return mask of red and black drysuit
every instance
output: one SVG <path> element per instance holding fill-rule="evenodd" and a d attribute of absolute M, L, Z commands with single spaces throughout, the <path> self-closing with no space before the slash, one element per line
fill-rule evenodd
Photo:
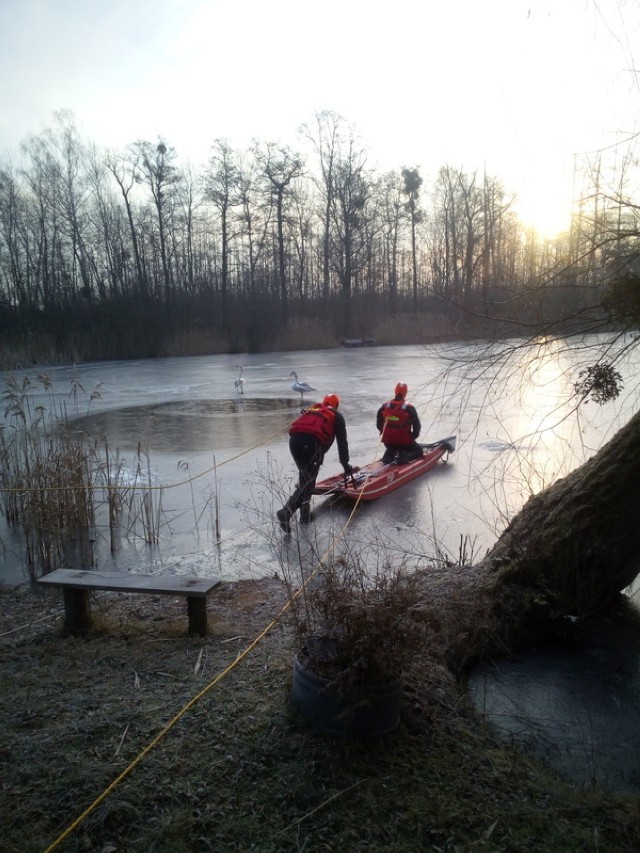
<path fill-rule="evenodd" d="M 299 471 L 299 479 L 297 487 L 283 508 L 283 512 L 287 520 L 300 508 L 300 522 L 307 523 L 310 519 L 310 502 L 317 477 L 326 453 L 336 439 L 340 463 L 346 472 L 350 472 L 349 455 L 346 426 L 344 418 L 336 409 L 322 403 L 316 403 L 300 415 L 292 424 L 289 431 L 289 449 Z"/>
<path fill-rule="evenodd" d="M 405 402 L 402 397 L 397 396 L 392 400 L 385 403 L 377 411 L 376 425 L 386 449 L 382 458 L 383 463 L 389 463 L 393 461 L 408 462 L 423 455 L 423 450 L 416 441 L 421 431 L 421 424 L 416 409 L 412 404 Z"/>

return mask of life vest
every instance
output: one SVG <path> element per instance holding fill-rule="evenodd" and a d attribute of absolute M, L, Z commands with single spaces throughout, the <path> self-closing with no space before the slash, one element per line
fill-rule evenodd
<path fill-rule="evenodd" d="M 292 424 L 289 431 L 289 435 L 297 433 L 304 433 L 309 434 L 318 439 L 323 446 L 327 448 L 332 444 L 335 436 L 335 418 L 336 414 L 334 409 L 321 403 L 316 403 L 300 415 Z"/>
<path fill-rule="evenodd" d="M 414 441 L 411 425 L 411 416 L 407 409 L 408 405 L 405 401 L 393 400 L 384 404 L 382 411 L 382 416 L 384 421 L 382 433 L 382 440 L 385 445 L 402 447 L 412 445 Z"/>

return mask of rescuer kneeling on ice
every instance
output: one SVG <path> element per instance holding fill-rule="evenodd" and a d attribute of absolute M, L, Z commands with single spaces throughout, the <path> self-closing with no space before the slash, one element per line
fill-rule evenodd
<path fill-rule="evenodd" d="M 377 413 L 376 425 L 386 449 L 381 460 L 385 463 L 397 462 L 401 464 L 413 460 L 423 455 L 423 451 L 420 445 L 416 442 L 421 430 L 421 424 L 415 407 L 405 401 L 408 390 L 407 384 L 401 382 L 396 385 L 394 398 L 381 406 Z"/>

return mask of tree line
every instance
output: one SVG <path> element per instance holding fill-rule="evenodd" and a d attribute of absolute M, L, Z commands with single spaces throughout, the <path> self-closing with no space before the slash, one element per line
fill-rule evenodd
<path fill-rule="evenodd" d="M 369 165 L 367 149 L 344 119 L 332 112 L 319 112 L 301 130 L 299 148 L 258 140 L 247 150 L 236 150 L 224 139 L 214 140 L 206 166 L 180 165 L 177 152 L 164 139 L 136 141 L 120 152 L 104 151 L 82 139 L 72 113 L 56 113 L 54 127 L 23 142 L 21 168 L 0 161 L 0 325 L 5 350 L 30 360 L 124 358 L 196 352 L 247 351 L 326 345 L 347 337 L 435 338 L 478 328 L 484 321 L 500 319 L 512 332 L 527 323 L 558 322 L 558 318 L 603 319 L 602 304 L 611 281 L 633 272 L 638 208 L 624 194 L 635 165 L 629 158 L 605 187 L 602 162 L 589 162 L 568 233 L 544 241 L 517 219 L 513 198 L 497 178 L 443 165 L 428 187 L 417 166 L 380 173 Z"/>

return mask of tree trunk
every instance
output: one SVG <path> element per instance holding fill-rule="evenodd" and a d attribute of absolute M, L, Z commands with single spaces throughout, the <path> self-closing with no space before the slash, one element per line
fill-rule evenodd
<path fill-rule="evenodd" d="M 434 635 L 433 655 L 456 673 L 480 657 L 508 654 L 523 643 L 534 644 L 566 633 L 588 616 L 613 607 L 621 601 L 620 593 L 633 582 L 640 570 L 640 411 L 591 459 L 563 479 L 529 499 L 478 565 L 424 570 L 425 601 L 420 614 Z"/>
<path fill-rule="evenodd" d="M 583 616 L 611 605 L 621 591 L 632 583 L 640 569 L 640 411 L 591 459 L 567 476 L 530 499 L 512 521 L 483 561 L 486 570 L 498 581 L 519 583 L 536 589 L 545 596 L 550 604 L 573 615 Z"/>

